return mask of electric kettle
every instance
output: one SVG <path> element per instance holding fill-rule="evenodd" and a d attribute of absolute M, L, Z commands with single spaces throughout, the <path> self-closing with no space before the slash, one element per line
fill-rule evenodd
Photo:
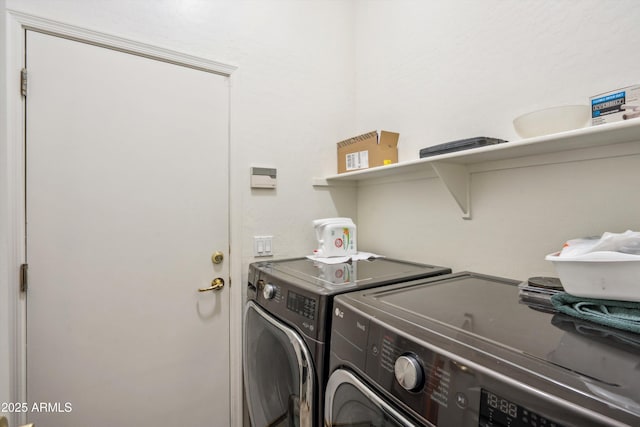
<path fill-rule="evenodd" d="M 327 218 L 314 220 L 313 223 L 319 248 L 314 251 L 315 255 L 321 257 L 328 257 L 352 255 L 357 254 L 356 230 L 356 226 L 350 218 Z"/>

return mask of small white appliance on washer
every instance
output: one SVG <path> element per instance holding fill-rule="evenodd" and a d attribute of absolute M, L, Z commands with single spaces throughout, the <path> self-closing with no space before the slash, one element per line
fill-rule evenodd
<path fill-rule="evenodd" d="M 315 255 L 321 257 L 330 257 L 354 255 L 357 254 L 357 239 L 356 226 L 350 218 L 326 218 L 313 221 L 314 229 L 318 243 L 318 247 L 314 252 Z"/>

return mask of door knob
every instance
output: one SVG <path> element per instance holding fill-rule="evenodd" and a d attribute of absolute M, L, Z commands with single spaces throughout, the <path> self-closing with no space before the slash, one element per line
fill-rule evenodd
<path fill-rule="evenodd" d="M 220 251 L 216 251 L 211 257 L 213 264 L 219 264 L 223 262 L 224 256 L 222 252 Z"/>
<path fill-rule="evenodd" d="M 225 283 L 223 279 L 218 277 L 218 278 L 213 279 L 211 283 L 211 286 L 207 288 L 199 288 L 198 291 L 201 292 L 213 291 L 217 291 L 221 290 L 224 286 L 224 282 Z"/>

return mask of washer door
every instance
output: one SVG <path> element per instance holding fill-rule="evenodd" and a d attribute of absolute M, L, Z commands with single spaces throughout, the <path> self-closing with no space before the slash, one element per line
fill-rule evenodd
<path fill-rule="evenodd" d="M 253 427 L 269 427 L 273 426 L 292 427 L 312 427 L 312 408 L 314 372 L 309 351 L 299 334 L 270 315 L 253 302 L 248 302 L 245 313 L 243 365 L 246 397 L 250 416 Z"/>
<path fill-rule="evenodd" d="M 363 426 L 382 427 L 416 427 L 416 425 L 383 400 L 353 374 L 348 371 L 340 369 L 334 372 L 328 381 L 325 398 L 325 426 L 337 426 L 344 427 L 348 426 L 359 427 Z"/>

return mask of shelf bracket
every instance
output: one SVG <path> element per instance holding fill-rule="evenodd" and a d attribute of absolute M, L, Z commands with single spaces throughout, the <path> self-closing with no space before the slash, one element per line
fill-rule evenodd
<path fill-rule="evenodd" d="M 461 209 L 463 219 L 471 219 L 470 204 L 470 174 L 466 165 L 435 161 L 431 163 L 436 173 L 442 181 Z"/>

